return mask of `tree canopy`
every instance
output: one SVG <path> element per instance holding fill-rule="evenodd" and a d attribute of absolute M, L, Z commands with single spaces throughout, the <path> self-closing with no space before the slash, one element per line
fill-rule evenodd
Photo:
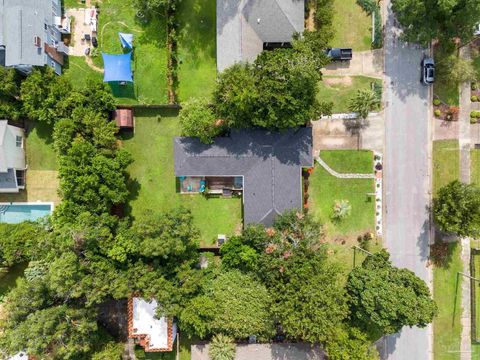
<path fill-rule="evenodd" d="M 403 27 L 405 39 L 410 42 L 414 42 L 426 45 L 432 40 L 437 38 L 449 40 L 455 38 L 459 38 L 463 41 L 470 40 L 473 36 L 474 27 L 480 22 L 480 3 L 476 0 L 392 0 L 392 8 L 395 13 L 398 20 Z"/>
<path fill-rule="evenodd" d="M 394 267 L 389 259 L 389 254 L 383 250 L 371 256 L 367 257 L 360 267 L 354 268 L 349 275 L 346 287 L 349 299 L 348 303 L 353 318 L 361 327 L 379 335 L 393 334 L 400 331 L 403 326 L 413 326 L 424 327 L 432 321 L 437 312 L 437 307 L 425 282 L 409 270 Z"/>
<path fill-rule="evenodd" d="M 434 220 L 441 230 L 447 232 L 454 233 L 460 236 L 478 236 L 480 233 L 480 189 L 474 185 L 466 184 L 457 181 L 453 181 L 439 190 L 437 195 L 434 199 L 433 206 L 433 210 Z"/>

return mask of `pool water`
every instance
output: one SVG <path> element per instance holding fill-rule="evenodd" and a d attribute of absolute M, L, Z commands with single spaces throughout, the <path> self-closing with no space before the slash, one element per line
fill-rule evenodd
<path fill-rule="evenodd" d="M 0 204 L 0 223 L 9 223 L 13 224 L 20 223 L 24 221 L 34 221 L 46 216 L 50 215 L 52 212 L 52 206 L 49 204 L 11 204 L 13 205 L 5 204 Z"/>

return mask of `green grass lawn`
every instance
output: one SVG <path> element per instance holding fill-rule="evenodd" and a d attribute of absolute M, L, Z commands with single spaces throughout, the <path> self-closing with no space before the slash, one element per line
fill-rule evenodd
<path fill-rule="evenodd" d="M 28 125 L 28 129 L 26 137 L 26 152 L 28 167 L 31 170 L 56 170 L 57 168 L 56 154 L 53 147 L 53 141 L 51 137 L 52 127 L 53 126 L 39 122 L 30 122 Z"/>
<path fill-rule="evenodd" d="M 81 0 L 63 0 L 62 4 L 65 9 L 66 9 L 85 8 L 85 4 L 84 2 L 83 4 Z"/>
<path fill-rule="evenodd" d="M 3 296 L 15 286 L 18 279 L 23 276 L 24 271 L 28 264 L 26 263 L 19 263 L 7 269 L 9 270 L 0 270 L 0 297 Z"/>
<path fill-rule="evenodd" d="M 480 186 L 480 149 L 473 149 L 472 148 L 470 157 L 471 159 L 471 182 L 479 186 Z"/>
<path fill-rule="evenodd" d="M 440 98 L 444 102 L 451 106 L 459 106 L 459 93 L 458 86 L 456 86 L 439 81 L 436 81 L 433 86 L 433 92 L 435 96 Z"/>
<path fill-rule="evenodd" d="M 334 8 L 335 12 L 333 22 L 335 30 L 335 35 L 331 45 L 334 47 L 349 47 L 356 51 L 371 50 L 371 17 L 358 5 L 356 0 L 334 0 Z"/>
<path fill-rule="evenodd" d="M 460 165 L 459 164 L 459 146 L 457 140 L 440 140 L 433 142 L 433 194 L 436 194 L 440 188 L 459 178 Z"/>
<path fill-rule="evenodd" d="M 132 180 L 130 186 L 132 193 L 130 204 L 132 216 L 139 216 L 147 210 L 158 212 L 167 211 L 173 207 L 182 205 L 192 211 L 195 223 L 200 228 L 203 244 L 213 244 L 216 240 L 218 234 L 225 234 L 230 235 L 241 229 L 242 217 L 242 206 L 240 198 L 207 198 L 199 194 L 180 194 L 176 192 L 176 179 L 173 172 L 173 138 L 180 134 L 179 122 L 174 112 L 164 112 L 162 117 L 160 112 L 151 110 L 137 110 L 135 114 L 136 122 L 135 134 L 124 140 L 123 145 L 133 156 L 134 162 L 129 169 Z"/>
<path fill-rule="evenodd" d="M 318 87 L 318 93 L 317 98 L 321 101 L 333 101 L 333 113 L 340 113 L 349 112 L 349 105 L 351 98 L 353 98 L 357 91 L 361 89 L 370 89 L 372 82 L 376 82 L 381 83 L 381 81 L 374 78 L 363 76 L 341 77 L 324 76 L 322 81 L 319 82 Z"/>
<path fill-rule="evenodd" d="M 136 16 L 136 10 L 133 4 L 133 0 L 104 0 L 100 3 L 100 11 L 97 36 L 99 45 L 98 55 L 93 58 L 93 63 L 97 66 L 103 68 L 102 51 L 107 53 L 118 54 L 123 52 L 117 32 L 132 33 L 134 36 L 134 50 L 132 68 L 134 75 L 134 83 L 125 87 L 121 87 L 111 82 L 112 90 L 119 104 L 133 104 L 137 103 L 148 104 L 167 104 L 167 79 L 166 74 L 167 68 L 166 31 L 164 17 L 155 17 L 146 24 L 140 23 Z M 75 85 L 82 86 L 85 76 L 89 75 L 102 77 L 102 74 L 88 67 L 83 57 L 72 58 L 65 73 L 75 80 Z M 72 74 L 69 72 L 77 72 Z"/>
<path fill-rule="evenodd" d="M 471 335 L 473 340 L 480 341 L 480 282 L 473 282 L 472 285 L 474 286 L 475 298 L 475 322 L 476 328 L 475 335 L 473 332 Z M 480 278 L 480 254 L 476 254 L 473 256 L 474 274 L 475 278 Z"/>
<path fill-rule="evenodd" d="M 332 176 L 318 164 L 309 179 L 309 208 L 312 214 L 326 226 L 327 234 L 331 236 L 340 235 L 353 235 L 373 230 L 375 217 L 374 206 L 374 197 L 366 194 L 374 193 L 374 179 L 340 179 Z M 333 170 L 365 173 L 372 170 L 373 160 L 372 153 L 368 151 L 341 150 L 322 151 L 321 156 Z M 352 208 L 350 216 L 340 221 L 332 220 L 334 201 L 343 199 L 348 200 Z"/>
<path fill-rule="evenodd" d="M 63 76 L 68 77 L 75 88 L 82 88 L 85 86 L 87 79 L 92 78 L 96 79 L 103 80 L 103 74 L 92 69 L 85 61 L 84 57 L 68 56 L 63 71 Z"/>
<path fill-rule="evenodd" d="M 434 360 L 449 360 L 460 359 L 460 355 L 459 351 L 460 347 L 461 326 L 460 319 L 462 310 L 461 305 L 461 278 L 457 278 L 457 273 L 463 270 L 463 265 L 460 257 L 461 247 L 459 243 L 450 243 L 449 248 L 451 259 L 446 267 L 438 266 L 434 267 L 433 274 L 434 298 L 439 309 L 439 314 L 434 320 L 433 326 L 434 330 Z"/>
<path fill-rule="evenodd" d="M 178 6 L 177 13 L 177 17 L 179 24 L 179 31 L 178 50 L 179 58 L 178 79 L 179 77 L 178 96 L 180 101 L 184 101 L 192 97 L 206 97 L 210 95 L 215 84 L 216 74 L 216 2 L 211 0 L 183 0 Z"/>

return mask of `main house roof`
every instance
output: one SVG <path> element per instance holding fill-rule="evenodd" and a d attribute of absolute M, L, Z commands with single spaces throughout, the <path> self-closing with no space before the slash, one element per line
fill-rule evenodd
<path fill-rule="evenodd" d="M 291 129 L 283 132 L 272 132 L 261 130 L 249 130 L 233 131 L 229 137 L 221 137 L 216 139 L 214 144 L 210 145 L 202 144 L 197 138 L 179 137 L 174 139 L 174 167 L 176 176 L 243 176 L 244 224 L 260 223 L 269 226 L 273 224 L 275 217 L 287 210 L 302 208 L 301 168 L 313 166 L 312 147 L 312 128 L 301 128 L 295 130 Z"/>
<path fill-rule="evenodd" d="M 304 30 L 304 0 L 217 0 L 217 70 L 221 71 L 238 61 L 252 61 L 263 49 L 263 43 L 275 43 L 290 42 L 293 34 Z"/>

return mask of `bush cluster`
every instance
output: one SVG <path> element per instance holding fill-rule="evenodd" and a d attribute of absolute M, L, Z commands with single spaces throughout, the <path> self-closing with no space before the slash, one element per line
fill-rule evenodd
<path fill-rule="evenodd" d="M 433 105 L 435 106 L 439 106 L 441 104 L 441 100 L 438 98 L 434 98 L 433 101 Z"/>
<path fill-rule="evenodd" d="M 435 109 L 434 112 L 435 117 L 437 117 L 437 118 L 441 116 L 441 114 L 442 114 L 440 109 Z"/>
<path fill-rule="evenodd" d="M 476 95 L 472 95 L 474 96 L 471 96 L 471 100 L 472 102 L 476 102 L 480 100 L 479 99 Z"/>
<path fill-rule="evenodd" d="M 480 118 L 480 111 L 471 111 L 470 116 L 470 123 L 473 124 L 477 123 L 479 118 Z"/>

